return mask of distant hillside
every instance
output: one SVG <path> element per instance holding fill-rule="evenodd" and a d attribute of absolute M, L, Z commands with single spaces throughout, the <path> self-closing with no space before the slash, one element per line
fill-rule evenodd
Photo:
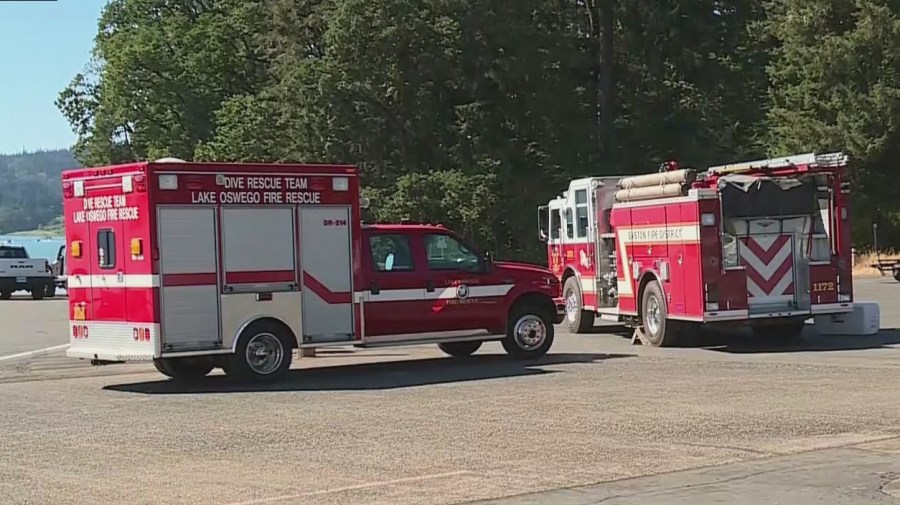
<path fill-rule="evenodd" d="M 7 155 L 0 155 L 0 233 L 9 233 L 26 230 L 32 230 L 49 223 L 60 216 L 62 211 L 60 174 L 62 170 L 80 166 L 70 150 L 53 150 Z"/>

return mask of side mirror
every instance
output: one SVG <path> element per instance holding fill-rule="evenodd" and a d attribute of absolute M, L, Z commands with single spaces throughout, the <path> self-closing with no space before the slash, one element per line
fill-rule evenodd
<path fill-rule="evenodd" d="M 493 255 L 490 251 L 486 251 L 484 255 L 484 267 L 485 271 L 489 271 L 491 268 L 494 260 Z"/>
<path fill-rule="evenodd" d="M 539 234 L 539 241 L 543 242 L 547 242 L 548 241 L 548 237 L 544 231 L 540 229 Z"/>

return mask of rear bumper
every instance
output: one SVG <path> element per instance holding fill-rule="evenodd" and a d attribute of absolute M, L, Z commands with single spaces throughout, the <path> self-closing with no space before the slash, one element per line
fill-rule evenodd
<path fill-rule="evenodd" d="M 159 323 L 115 321 L 90 321 L 70 320 L 69 324 L 70 346 L 66 352 L 66 356 L 76 358 L 104 361 L 124 362 L 129 361 L 150 361 L 157 356 L 156 343 L 159 337 Z M 141 328 L 145 331 L 136 331 Z"/>
<path fill-rule="evenodd" d="M 842 302 L 840 303 L 821 304 L 813 305 L 809 310 L 789 311 L 783 311 L 752 313 L 745 309 L 706 312 L 704 315 L 704 322 L 734 321 L 786 317 L 805 316 L 811 317 L 818 315 L 847 313 L 853 311 L 853 302 Z"/>
<path fill-rule="evenodd" d="M 8 277 L 0 277 L 0 290 L 11 290 L 15 291 L 28 290 L 36 286 L 45 286 L 53 283 L 54 279 L 49 276 L 24 276 L 22 277 L 10 276 Z"/>

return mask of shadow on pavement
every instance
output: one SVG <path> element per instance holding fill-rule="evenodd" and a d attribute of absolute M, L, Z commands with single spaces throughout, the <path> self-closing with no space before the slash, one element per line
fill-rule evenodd
<path fill-rule="evenodd" d="M 759 339 L 739 332 L 713 335 L 704 335 L 705 339 L 714 340 L 702 342 L 704 348 L 715 351 L 739 354 L 793 352 L 820 352 L 877 349 L 900 344 L 900 330 L 894 329 L 882 329 L 878 334 L 867 336 L 825 336 L 817 334 L 810 324 L 799 339 L 793 340 L 786 340 L 780 341 L 774 338 Z"/>
<path fill-rule="evenodd" d="M 449 383 L 557 373 L 556 371 L 537 368 L 546 365 L 590 363 L 602 360 L 636 356 L 631 354 L 561 354 L 547 354 L 541 359 L 530 361 L 514 361 L 503 355 L 477 355 L 464 359 L 445 358 L 333 366 L 291 370 L 284 379 L 269 383 L 237 382 L 222 375 L 209 376 L 193 383 L 186 383 L 168 380 L 104 386 L 104 390 L 149 394 L 189 394 L 245 392 L 334 391 L 381 390 Z"/>

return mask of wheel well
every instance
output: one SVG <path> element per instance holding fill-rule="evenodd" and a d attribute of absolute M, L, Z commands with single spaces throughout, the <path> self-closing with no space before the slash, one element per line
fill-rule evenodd
<path fill-rule="evenodd" d="M 510 308 L 510 312 L 518 308 L 526 306 L 533 306 L 545 312 L 546 316 L 553 320 L 556 310 L 556 306 L 552 298 L 545 294 L 536 292 L 529 292 L 521 295 L 514 301 Z"/>
<path fill-rule="evenodd" d="M 658 282 L 658 278 L 656 276 L 653 272 L 647 271 L 642 276 L 640 282 L 636 301 L 636 305 L 638 316 L 642 316 L 642 301 L 644 292 L 647 285 L 652 281 L 656 281 L 660 286 L 661 291 L 662 289 L 662 283 Z"/>
<path fill-rule="evenodd" d="M 238 341 L 245 331 L 254 326 L 260 324 L 270 324 L 277 327 L 288 336 L 291 342 L 291 348 L 295 349 L 299 347 L 297 337 L 290 327 L 283 321 L 275 317 L 263 316 L 246 322 L 239 330 L 232 346 L 236 350 Z"/>
<path fill-rule="evenodd" d="M 561 279 L 561 284 L 564 285 L 567 281 L 570 278 L 576 276 L 576 275 L 573 269 L 569 268 L 567 268 L 564 273 Z"/>

